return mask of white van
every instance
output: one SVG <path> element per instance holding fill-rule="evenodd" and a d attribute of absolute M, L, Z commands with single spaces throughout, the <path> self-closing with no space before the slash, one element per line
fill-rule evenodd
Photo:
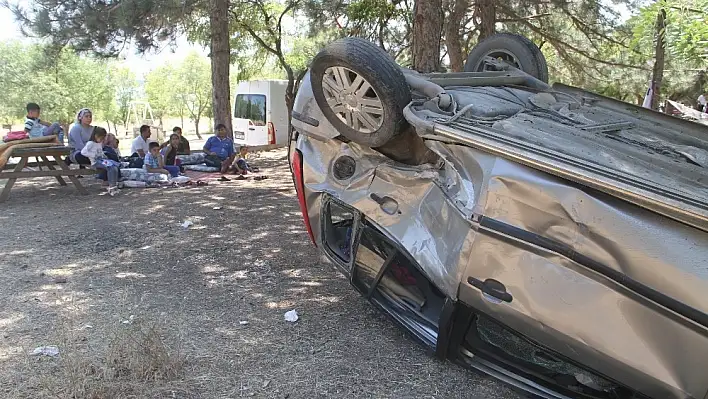
<path fill-rule="evenodd" d="M 260 146 L 274 145 L 281 146 L 287 145 L 288 114 L 285 99 L 285 93 L 287 85 L 287 80 L 260 80 L 256 81 L 245 81 L 239 82 L 235 95 L 233 120 L 234 140 L 235 145 Z"/>

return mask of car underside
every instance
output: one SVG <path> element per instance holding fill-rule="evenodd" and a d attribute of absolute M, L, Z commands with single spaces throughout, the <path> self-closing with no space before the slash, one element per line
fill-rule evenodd
<path fill-rule="evenodd" d="M 360 39 L 347 38 L 329 44 L 314 60 L 298 91 L 292 118 L 291 167 L 309 237 L 349 279 L 354 288 L 440 358 L 485 372 L 536 396 L 547 398 L 708 398 L 708 173 L 708 128 L 563 85 L 549 86 L 543 57 L 528 39 L 502 33 L 479 44 L 469 57 L 465 73 L 420 74 L 400 68 L 380 48 Z"/>

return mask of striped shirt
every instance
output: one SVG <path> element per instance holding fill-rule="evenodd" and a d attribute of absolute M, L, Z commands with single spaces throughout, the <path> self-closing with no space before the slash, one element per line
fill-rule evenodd
<path fill-rule="evenodd" d="M 40 118 L 31 118 L 27 117 L 25 121 L 25 131 L 29 134 L 29 138 L 43 137 L 44 127 L 40 122 Z"/>

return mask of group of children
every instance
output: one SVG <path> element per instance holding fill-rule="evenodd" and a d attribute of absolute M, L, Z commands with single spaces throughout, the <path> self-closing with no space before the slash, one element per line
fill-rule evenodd
<path fill-rule="evenodd" d="M 108 183 L 108 191 L 109 195 L 113 196 L 120 192 L 119 182 L 121 162 L 109 158 L 104 147 L 112 148 L 115 144 L 117 150 L 117 138 L 110 144 L 106 142 L 108 135 L 105 129 L 100 127 L 95 127 L 89 142 L 84 147 L 80 154 L 90 159 L 91 166 L 96 169 L 102 169 L 106 171 Z M 145 154 L 143 162 L 143 168 L 149 173 L 159 173 L 176 177 L 182 173 L 176 154 L 177 148 L 180 142 L 180 137 L 176 134 L 171 134 L 169 143 L 163 149 L 162 154 L 160 144 L 156 142 L 149 142 L 149 152 Z M 166 164 L 166 159 L 170 160 L 173 164 Z"/>

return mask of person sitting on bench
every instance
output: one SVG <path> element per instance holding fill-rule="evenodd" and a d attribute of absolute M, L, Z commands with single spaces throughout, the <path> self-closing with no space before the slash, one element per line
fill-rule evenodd
<path fill-rule="evenodd" d="M 60 143 L 63 145 L 64 141 L 64 132 L 58 122 L 51 124 L 40 119 L 40 106 L 35 103 L 30 103 L 26 105 L 27 115 L 25 122 L 25 131 L 28 135 L 30 139 L 46 136 L 55 135 L 58 137 Z"/>
<path fill-rule="evenodd" d="M 92 165 L 90 159 L 82 155 L 81 152 L 84 146 L 90 141 L 95 127 L 91 125 L 92 121 L 92 114 L 91 110 L 87 108 L 83 108 L 78 113 L 76 123 L 69 131 L 68 144 L 71 150 L 70 161 L 82 165 Z"/>

